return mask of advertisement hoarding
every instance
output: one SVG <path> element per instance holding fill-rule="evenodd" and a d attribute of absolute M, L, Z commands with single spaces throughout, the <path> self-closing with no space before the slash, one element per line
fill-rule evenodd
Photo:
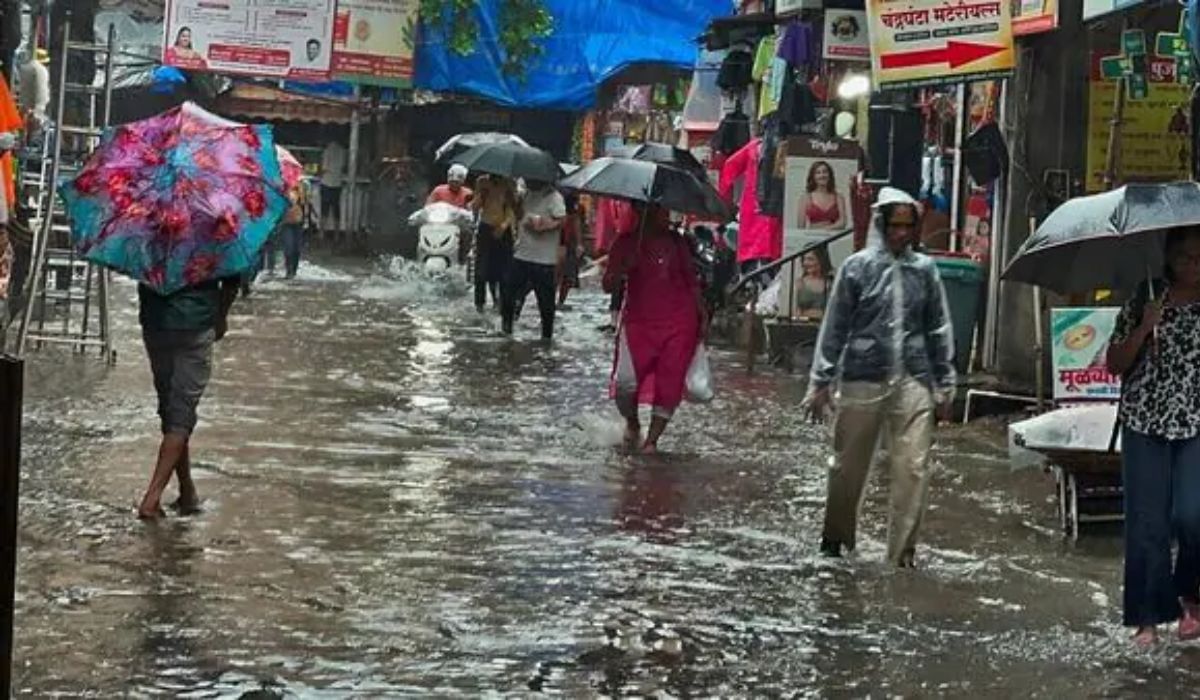
<path fill-rule="evenodd" d="M 164 34 L 163 64 L 182 69 L 264 77 L 307 80 L 324 80 L 329 79 L 333 49 L 335 0 L 167 0 Z"/>

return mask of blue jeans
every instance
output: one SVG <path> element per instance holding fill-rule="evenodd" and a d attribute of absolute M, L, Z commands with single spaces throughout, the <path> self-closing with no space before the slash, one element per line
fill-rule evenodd
<path fill-rule="evenodd" d="M 1122 428 L 1124 506 L 1125 516 L 1124 624 L 1128 626 L 1150 626 L 1178 619 L 1181 614 L 1179 598 L 1194 602 L 1200 601 L 1200 437 L 1184 440 L 1167 440 Z M 1172 571 L 1171 548 L 1173 535 L 1178 543 L 1178 555 Z"/>
<path fill-rule="evenodd" d="M 304 232 L 302 224 L 283 224 L 281 232 L 281 239 L 284 257 L 285 273 L 288 278 L 295 277 L 300 262 Z"/>

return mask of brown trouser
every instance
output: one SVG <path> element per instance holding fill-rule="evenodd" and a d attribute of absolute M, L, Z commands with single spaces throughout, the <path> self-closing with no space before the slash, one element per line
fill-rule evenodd
<path fill-rule="evenodd" d="M 930 389 L 916 380 L 906 377 L 894 384 L 855 382 L 844 382 L 839 389 L 838 411 L 834 427 L 835 462 L 830 470 L 823 537 L 853 550 L 856 540 L 856 527 L 867 477 L 878 447 L 885 441 L 890 465 L 891 511 L 888 540 L 888 561 L 898 564 L 911 557 L 926 505 L 930 474 L 928 463 L 934 424 L 934 403 Z"/>

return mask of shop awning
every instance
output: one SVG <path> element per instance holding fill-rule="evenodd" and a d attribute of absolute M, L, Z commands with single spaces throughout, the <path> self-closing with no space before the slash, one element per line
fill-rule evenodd
<path fill-rule="evenodd" d="M 213 104 L 213 111 L 232 118 L 323 123 L 328 124 L 349 124 L 354 110 L 353 101 L 296 94 L 268 85 L 252 83 L 237 83 L 231 90 L 217 97 Z"/>

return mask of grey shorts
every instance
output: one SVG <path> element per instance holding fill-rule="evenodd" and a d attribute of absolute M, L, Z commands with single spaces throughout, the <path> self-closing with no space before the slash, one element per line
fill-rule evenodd
<path fill-rule="evenodd" d="M 215 341 L 215 330 L 201 331 L 143 331 L 143 337 L 150 363 L 158 399 L 158 409 L 163 433 L 182 433 L 190 436 L 197 423 L 197 408 L 211 375 L 213 345 Z"/>

